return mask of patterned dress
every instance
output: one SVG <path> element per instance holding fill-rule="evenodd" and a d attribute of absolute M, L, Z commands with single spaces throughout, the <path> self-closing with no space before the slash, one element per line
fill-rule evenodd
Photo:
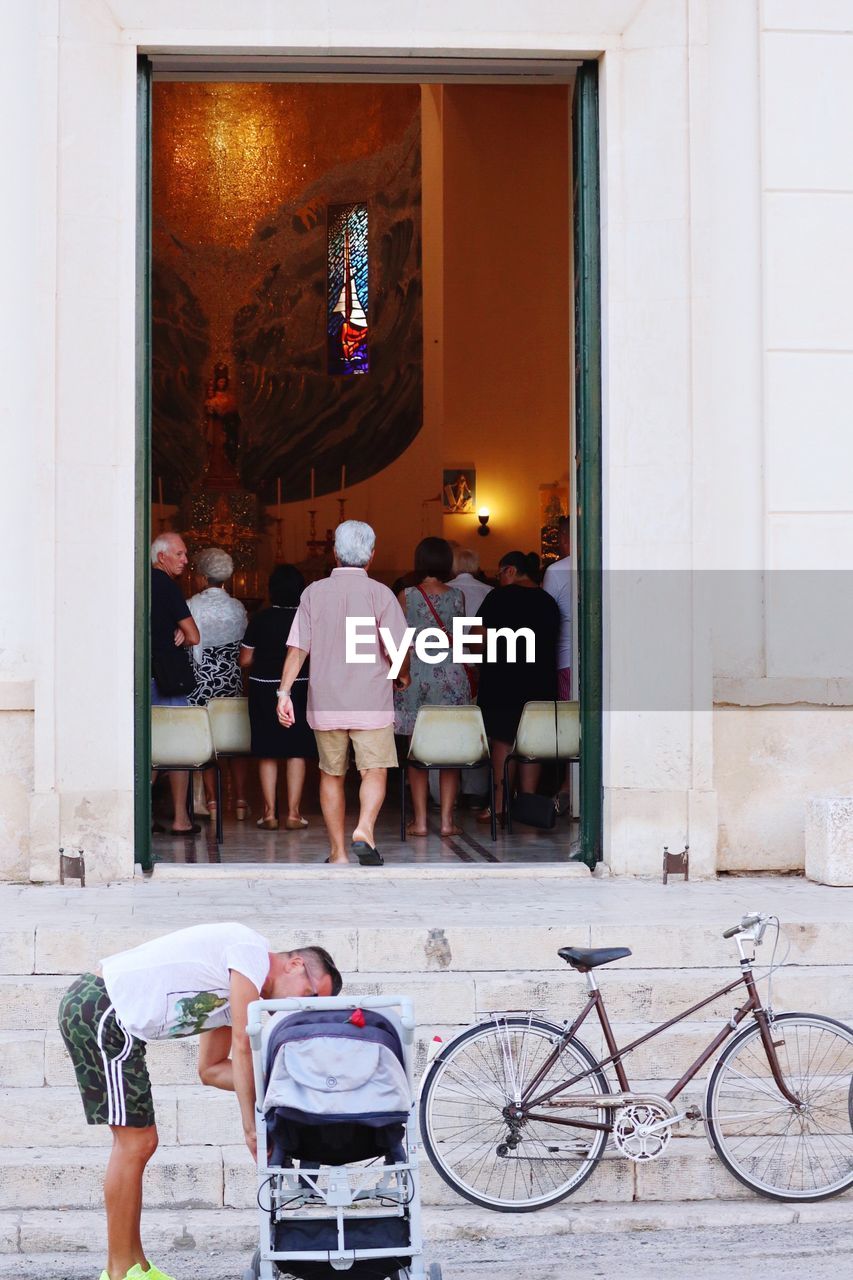
<path fill-rule="evenodd" d="M 205 706 L 213 698 L 242 697 L 243 689 L 239 660 L 240 642 L 246 629 L 247 617 L 243 604 L 219 588 L 210 588 L 190 598 L 188 605 L 200 632 L 200 643 L 192 649 L 197 684 L 195 690 L 187 696 L 190 705 Z"/>
<path fill-rule="evenodd" d="M 394 692 L 395 720 L 395 733 L 408 735 L 412 733 L 418 710 L 423 705 L 463 705 L 472 701 L 468 677 L 463 665 L 454 663 L 449 652 L 440 662 L 433 664 L 422 662 L 412 648 L 411 667 L 411 683 L 407 689 Z M 446 591 L 429 597 L 431 603 L 451 639 L 453 618 L 466 616 L 464 593 L 453 587 Z M 416 634 L 428 628 L 438 628 L 436 620 L 418 588 L 405 588 L 404 596 L 407 626 L 416 627 Z"/>

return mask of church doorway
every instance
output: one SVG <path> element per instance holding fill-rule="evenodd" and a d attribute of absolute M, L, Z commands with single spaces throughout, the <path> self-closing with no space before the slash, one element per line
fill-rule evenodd
<path fill-rule="evenodd" d="M 170 836 L 168 789 L 153 794 L 166 833 L 151 837 L 148 632 L 149 545 L 158 534 L 177 530 L 186 542 L 189 564 L 178 582 L 186 599 L 211 589 L 198 576 L 200 554 L 215 546 L 234 564 L 226 589 L 252 619 L 267 607 L 269 574 L 277 564 L 294 565 L 308 582 L 326 574 L 332 561 L 332 531 L 342 518 L 366 519 L 378 533 L 374 574 L 391 586 L 411 570 L 414 546 L 423 536 L 440 536 L 478 553 L 483 577 L 494 583 L 499 557 L 515 548 L 553 560 L 559 517 L 569 517 L 575 583 L 572 696 L 581 702 L 582 756 L 574 807 L 553 832 L 502 834 L 494 847 L 473 812 L 462 815 L 463 838 L 397 844 L 394 861 L 596 860 L 601 843 L 600 338 L 596 66 L 563 62 L 424 65 L 283 64 L 142 58 L 140 62 L 137 794 L 138 860 L 319 861 L 324 850 L 314 766 L 308 765 L 303 807 L 307 830 L 258 829 L 264 803 L 254 759 L 245 785 L 232 763 L 224 772 L 224 842 L 217 848 L 210 819 L 194 842 Z M 397 824 L 394 777 L 389 778 L 389 840 Z"/>

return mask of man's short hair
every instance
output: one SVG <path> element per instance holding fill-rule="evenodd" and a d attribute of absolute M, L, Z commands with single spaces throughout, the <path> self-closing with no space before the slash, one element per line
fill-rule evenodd
<path fill-rule="evenodd" d="M 298 955 L 302 958 L 309 973 L 315 981 L 315 987 L 318 979 L 328 975 L 331 982 L 331 993 L 334 997 L 339 994 L 343 985 L 342 977 L 328 951 L 317 945 L 310 946 L 294 949 L 286 954 L 293 955 Z"/>
<path fill-rule="evenodd" d="M 173 540 L 180 536 L 173 531 L 168 531 L 158 535 L 152 542 L 150 552 L 151 564 L 156 566 L 160 554 L 168 552 Z"/>
<path fill-rule="evenodd" d="M 474 549 L 458 546 L 453 549 L 453 568 L 454 576 L 461 573 L 476 574 L 480 568 L 479 555 Z"/>
<path fill-rule="evenodd" d="M 343 567 L 366 567 L 374 551 L 376 537 L 374 530 L 366 523 L 354 520 L 347 520 L 340 524 L 335 531 L 335 554 Z"/>

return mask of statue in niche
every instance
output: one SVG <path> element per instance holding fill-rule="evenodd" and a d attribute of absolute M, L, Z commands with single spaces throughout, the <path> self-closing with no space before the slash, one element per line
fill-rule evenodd
<path fill-rule="evenodd" d="M 204 432 L 208 450 L 206 481 L 218 483 L 239 483 L 236 467 L 240 441 L 239 434 L 241 421 L 234 393 L 230 389 L 228 364 L 220 362 L 215 365 L 213 379 L 208 383 L 206 399 L 204 403 L 205 417 Z"/>

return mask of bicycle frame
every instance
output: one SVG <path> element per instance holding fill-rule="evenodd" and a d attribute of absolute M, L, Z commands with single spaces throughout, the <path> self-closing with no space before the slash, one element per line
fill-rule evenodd
<path fill-rule="evenodd" d="M 774 1081 L 784 1097 L 795 1106 L 801 1102 L 788 1088 L 784 1080 L 773 1040 L 769 1018 L 761 1002 L 749 959 L 742 958 L 740 977 L 622 1048 L 617 1045 L 606 1008 L 603 995 L 591 970 L 584 970 L 590 995 L 586 1005 L 572 1024 L 563 1031 L 559 1042 L 522 1093 L 518 1110 L 522 1118 L 587 1129 L 611 1131 L 612 1125 L 536 1113 L 533 1108 L 542 1106 L 580 1081 L 589 1077 L 597 1070 L 612 1065 L 622 1092 L 630 1093 L 631 1089 L 622 1059 L 639 1047 L 741 985 L 745 985 L 748 998 L 732 1015 L 728 1022 L 664 1097 L 671 1103 L 751 1013 L 755 1016 Z M 564 1044 L 571 1040 L 594 1009 L 597 1014 L 609 1056 L 598 1061 L 586 1071 L 580 1072 L 537 1096 L 536 1089 L 558 1060 Z M 568 1097 L 563 1105 L 572 1106 L 573 1100 Z M 589 1099 L 582 1103 L 579 1098 L 577 1105 L 588 1105 Z"/>

